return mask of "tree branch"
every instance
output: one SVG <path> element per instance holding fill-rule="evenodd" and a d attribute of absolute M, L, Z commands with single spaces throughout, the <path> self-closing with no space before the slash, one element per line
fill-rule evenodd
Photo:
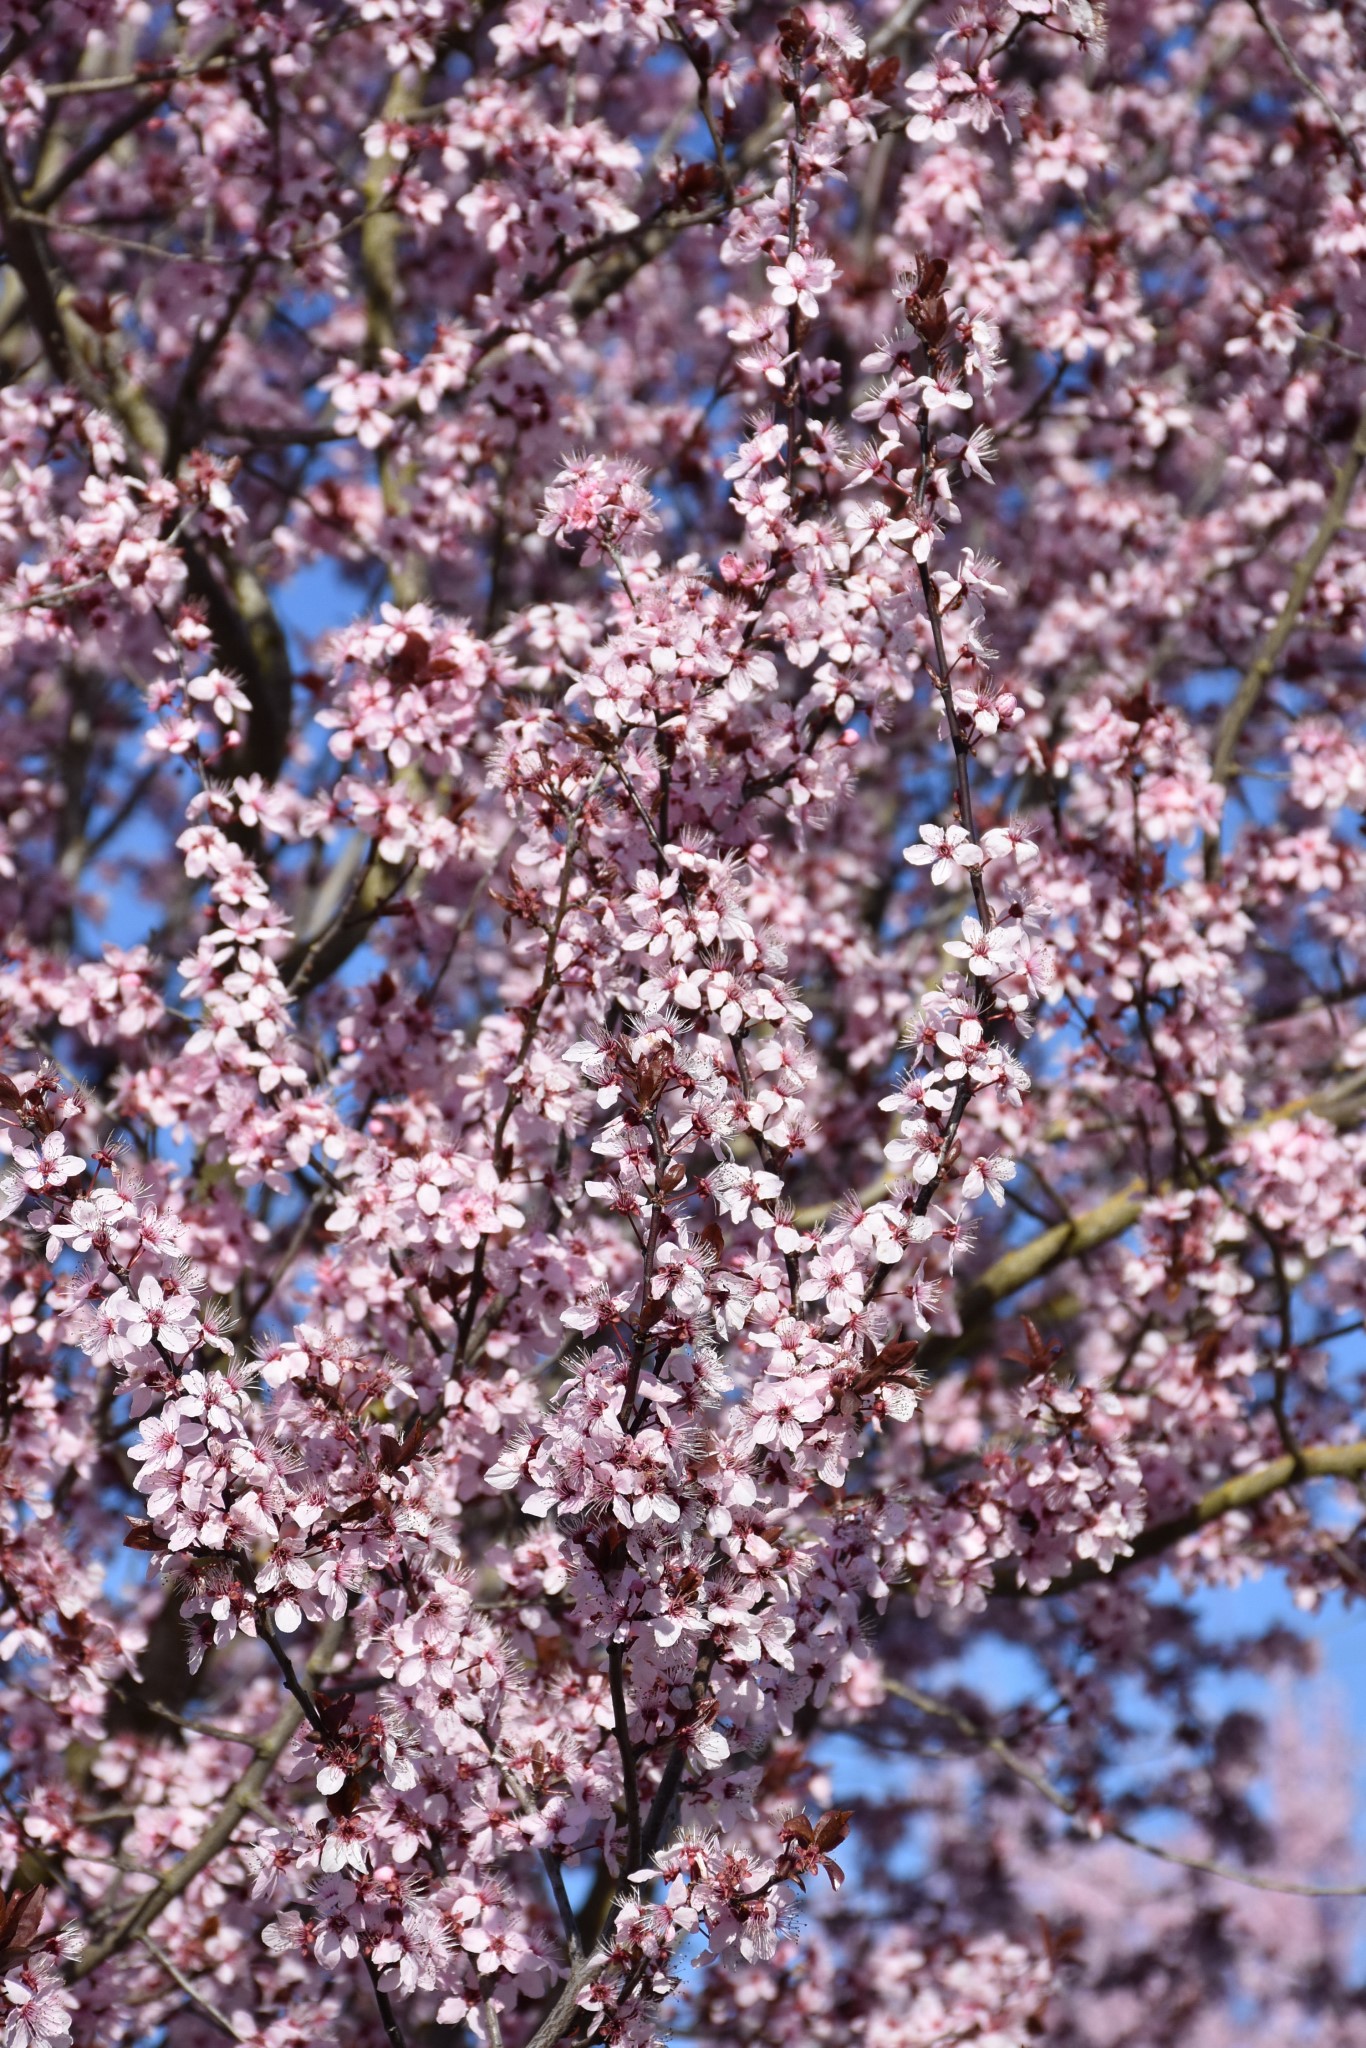
<path fill-rule="evenodd" d="M 962 1334 L 933 1336 L 923 1343 L 917 1355 L 917 1368 L 930 1374 L 942 1370 L 973 1343 L 996 1308 L 1005 1300 L 1029 1286 L 1065 1260 L 1081 1256 L 1123 1235 L 1141 1218 L 1148 1191 L 1144 1182 L 1137 1178 L 1081 1216 L 1056 1225 L 1001 1255 L 988 1269 L 960 1291 L 956 1306 Z"/>
<path fill-rule="evenodd" d="M 572 1969 L 551 2011 L 525 2044 L 525 2048 L 552 2048 L 559 2040 L 576 2008 L 579 1993 L 592 1976 L 597 1964 L 594 1958 L 588 1958 Z"/>
<path fill-rule="evenodd" d="M 124 459 L 130 474 L 144 476 L 144 458 L 161 468 L 169 452 L 167 427 L 144 391 L 125 374 L 117 361 L 102 362 L 102 344 L 61 290 L 41 225 L 35 225 L 22 201 L 11 165 L 0 149 L 0 217 L 13 267 L 22 284 L 35 334 L 52 371 L 61 382 L 74 384 L 91 405 L 114 416 L 124 429 Z M 191 592 L 204 603 L 220 660 L 240 675 L 252 710 L 248 736 L 235 772 L 256 772 L 273 782 L 283 763 L 288 742 L 292 704 L 292 672 L 285 636 L 262 583 L 244 559 L 217 548 L 203 549 L 187 535 L 178 540 Z M 210 553 L 218 557 L 221 574 L 210 564 Z M 105 391 L 94 366 L 105 371 Z"/>
<path fill-rule="evenodd" d="M 1091 1559 L 1080 1559 L 1067 1575 L 1050 1583 L 1038 1597 L 1055 1597 L 1104 1580 L 1112 1580 L 1122 1572 L 1156 1558 L 1229 1513 L 1254 1507 L 1269 1497 L 1304 1480 L 1326 1477 L 1352 1479 L 1366 1475 L 1366 1440 L 1346 1444 L 1313 1446 L 1287 1453 L 1269 1464 L 1227 1479 L 1205 1493 L 1184 1513 L 1146 1528 L 1135 1537 L 1130 1554 L 1116 1558 L 1108 1571 Z M 993 1592 L 1002 1597 L 1027 1597 L 1008 1567 L 1001 1567 Z"/>
<path fill-rule="evenodd" d="M 371 1982 L 377 2008 L 387 2041 L 391 2048 L 406 2048 L 406 2043 L 389 1997 L 380 1986 L 380 1973 L 369 1954 L 362 1950 L 362 1959 Z"/>
<path fill-rule="evenodd" d="M 1232 776 L 1237 748 L 1246 725 L 1278 665 L 1293 632 L 1317 571 L 1346 519 L 1354 489 L 1366 454 L 1366 407 L 1363 407 L 1349 452 L 1336 473 L 1332 490 L 1313 540 L 1295 568 L 1281 611 L 1240 683 L 1221 724 L 1212 756 L 1211 770 L 1214 780 L 1225 785 Z M 1212 846 L 1217 865 L 1217 837 L 1212 836 L 1207 845 L 1207 867 Z"/>
<path fill-rule="evenodd" d="M 622 1767 L 624 1796 L 627 1816 L 628 1841 L 626 1864 L 628 1874 L 640 1867 L 641 1845 L 641 1822 L 636 1765 L 629 1734 L 629 1720 L 624 1684 L 624 1645 L 613 1641 L 608 1648 L 609 1674 L 614 1717 L 614 1731 Z"/>
<path fill-rule="evenodd" d="M 145 1931 L 139 1937 L 141 1944 L 197 2010 L 219 2031 L 232 2040 L 237 2041 L 242 2038 L 233 2024 L 193 1983 L 180 1969 L 173 1960 Z"/>
<path fill-rule="evenodd" d="M 1358 174 L 1366 176 L 1366 167 L 1356 141 L 1342 116 L 1329 100 L 1324 92 L 1303 68 L 1279 27 L 1269 16 L 1261 0 L 1249 0 L 1249 7 L 1295 82 L 1318 103 L 1343 146 Z"/>
<path fill-rule="evenodd" d="M 1279 1877 L 1262 1876 L 1202 1858 L 1185 1855 L 1141 1838 L 1113 1819 L 1102 1820 L 1099 1833 L 1094 1832 L 1088 1814 L 1071 1798 L 1039 1771 L 1019 1757 L 1004 1739 L 952 1705 L 883 1675 L 883 1689 L 928 1716 L 948 1721 L 964 1739 L 989 1753 L 1072 1822 L 1080 1834 L 1093 1841 L 1116 1839 L 1132 1848 L 1180 1868 L 1261 1890 L 1308 1897 L 1353 1897 L 1366 1895 L 1366 1884 L 1343 1886 L 1321 1885 Z"/>
<path fill-rule="evenodd" d="M 217 1815 L 198 1841 L 133 1908 L 104 1935 L 88 1944 L 70 1969 L 70 1982 L 80 1982 L 130 1942 L 139 1938 L 229 1843 L 245 1814 L 252 1810 L 305 1716 L 302 1708 L 293 1697 L 287 1701 L 261 1741 L 259 1754 L 226 1794 Z M 329 1664 L 339 1645 L 344 1623 L 335 1620 L 327 1625 L 309 1662 L 309 1671 L 320 1671 Z"/>
<path fill-rule="evenodd" d="M 917 1368 L 928 1373 L 940 1372 L 980 1340 L 992 1312 L 1006 1299 L 1023 1290 L 1064 1261 L 1082 1256 L 1123 1235 L 1140 1220 L 1151 1190 L 1138 1177 L 1078 1217 L 1054 1225 L 1026 1243 L 1008 1251 L 960 1291 L 956 1302 L 960 1333 L 935 1335 L 923 1343 L 917 1355 Z M 1314 1114 L 1342 1130 L 1357 1122 L 1363 1106 L 1363 1075 L 1354 1073 L 1325 1088 L 1283 1104 L 1230 1134 L 1230 1139 L 1300 1114 Z M 804 1210 L 797 1215 L 804 1224 L 813 1212 Z M 881 1183 L 870 1198 L 876 1200 L 884 1190 Z"/>

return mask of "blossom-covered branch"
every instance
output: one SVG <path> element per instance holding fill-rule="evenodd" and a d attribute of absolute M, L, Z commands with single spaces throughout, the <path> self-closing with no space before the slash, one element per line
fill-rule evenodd
<path fill-rule="evenodd" d="M 648 2048 L 673 2035 L 746 2048 L 1279 2041 L 1348 2048 L 1361 2011 L 1360 1957 L 1337 1908 L 1360 1859 L 1299 1794 L 1315 1760 L 1213 1702 L 1212 1671 L 1299 1669 L 1316 1609 L 1364 1584 L 1366 737 L 1361 714 L 1366 41 L 1356 11 L 1273 0 L 864 0 L 864 4 L 188 0 L 167 10 L 62 0 L 11 23 L 0 69 L 0 641 L 0 1265 L 0 1950 L 5 2046 Z M 1267 1974 L 1291 1925 L 1209 1915 L 1200 1886 L 1276 1870 L 1294 1895 L 1295 1967 Z M 1215 1596 L 1258 1572 L 1312 1618 L 1231 1643 Z M 1106 1858 L 1158 1847 L 1173 1808 L 1187 1827 L 1161 1883 Z M 998 1668 L 1020 1695 L 997 1714 L 973 1690 Z"/>

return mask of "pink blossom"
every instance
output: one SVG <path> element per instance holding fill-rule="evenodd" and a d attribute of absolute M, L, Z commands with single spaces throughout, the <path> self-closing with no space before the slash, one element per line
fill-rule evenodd
<path fill-rule="evenodd" d="M 118 1289 L 111 1297 L 112 1313 L 121 1325 L 124 1339 L 129 1346 L 138 1347 L 156 1344 L 179 1357 L 193 1348 L 198 1336 L 198 1320 L 191 1296 L 174 1291 L 168 1293 L 153 1275 L 147 1274 L 139 1281 L 135 1296 L 127 1287 Z"/>
<path fill-rule="evenodd" d="M 1017 927 L 999 924 L 986 931 L 975 917 L 965 916 L 962 923 L 962 938 L 945 942 L 945 952 L 966 962 L 968 972 L 975 976 L 991 976 L 1010 971 L 1019 954 L 1021 935 Z"/>
<path fill-rule="evenodd" d="M 819 312 L 819 296 L 829 292 L 836 276 L 834 262 L 829 258 L 794 250 L 785 256 L 781 264 L 770 266 L 767 273 L 774 303 L 783 308 L 794 306 L 809 320 L 814 320 Z"/>
<path fill-rule="evenodd" d="M 1364 1876 L 1341 1790 L 1359 1762 L 1307 1682 L 1323 1621 L 1361 1593 L 1366 1225 L 1366 790 L 1362 108 L 1360 9 L 1035 0 L 814 0 L 784 10 L 662 0 L 82 3 L 16 11 L 0 66 L 9 277 L 0 386 L 0 1675 L 5 2041 L 18 2048 L 235 2038 L 262 2048 L 454 2039 L 759 2048 L 1358 2042 L 1361 1946 L 1330 1898 Z"/>
<path fill-rule="evenodd" d="M 61 2048 L 71 2040 L 70 2025 L 76 2002 L 61 1982 L 51 1958 L 40 1953 L 4 1976 L 2 1991 L 9 2010 L 5 2016 L 4 2035 L 5 2048 Z"/>
<path fill-rule="evenodd" d="M 959 825 L 951 825 L 946 828 L 928 824 L 919 827 L 921 844 L 908 847 L 903 857 L 912 865 L 932 865 L 930 879 L 936 885 L 962 881 L 968 873 L 983 866 L 983 850 L 971 840 L 965 828 Z"/>
<path fill-rule="evenodd" d="M 601 554 L 624 550 L 658 524 L 649 494 L 640 484 L 640 472 L 632 465 L 602 457 L 583 457 L 567 463 L 546 495 L 545 509 L 538 531 L 564 543 L 581 534 L 588 536 L 583 557 L 586 564 L 598 560 Z"/>
<path fill-rule="evenodd" d="M 61 1131 L 54 1131 L 42 1139 L 40 1146 L 15 1146 L 12 1156 L 24 1187 L 33 1193 L 44 1195 L 55 1189 L 61 1189 L 68 1180 L 78 1177 L 88 1169 L 86 1160 L 67 1151 L 67 1139 Z"/>

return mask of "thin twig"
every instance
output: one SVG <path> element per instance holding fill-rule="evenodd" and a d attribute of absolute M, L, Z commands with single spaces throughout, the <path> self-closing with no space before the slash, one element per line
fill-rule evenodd
<path fill-rule="evenodd" d="M 304 1716 L 316 1733 L 324 1733 L 324 1724 L 317 1705 L 299 1679 L 288 1655 L 279 1639 L 272 1615 L 263 1607 L 256 1616 L 258 1633 L 278 1665 L 287 1688 Z"/>
<path fill-rule="evenodd" d="M 243 2037 L 229 2019 L 200 1991 L 150 1935 L 144 1932 L 139 1937 L 141 1944 L 197 2010 L 217 2029 L 234 2041 L 240 2041 Z"/>
<path fill-rule="evenodd" d="M 219 54 L 200 64 L 169 68 L 163 71 L 129 72 L 96 78 L 42 83 L 41 89 L 46 100 L 55 100 L 63 97 L 94 95 L 129 90 L 145 90 L 154 86 L 168 89 L 175 84 L 204 76 L 209 69 L 227 69 L 225 59 Z"/>
<path fill-rule="evenodd" d="M 565 1934 L 570 1963 L 581 1961 L 583 1953 L 576 1917 L 569 1899 L 559 1858 L 548 1847 L 540 1851 L 540 1857 Z M 518 1773 L 499 1754 L 492 1738 L 485 1729 L 482 1736 L 491 1757 L 512 1794 L 522 1815 L 534 1820 L 540 1813 L 536 1801 Z"/>
<path fill-rule="evenodd" d="M 1261 0 L 1247 0 L 1252 12 L 1292 77 L 1321 107 L 1359 174 L 1366 175 L 1366 167 L 1357 143 L 1339 112 L 1332 104 L 1322 89 L 1302 67 L 1279 27 L 1269 16 Z"/>
<path fill-rule="evenodd" d="M 259 1754 L 262 1750 L 263 1738 L 257 1734 L 224 1728 L 216 1723 L 189 1718 L 153 1700 L 139 1700 L 138 1704 L 147 1712 L 191 1734 L 250 1748 Z M 122 1697 L 129 1696 L 126 1687 L 117 1689 Z"/>

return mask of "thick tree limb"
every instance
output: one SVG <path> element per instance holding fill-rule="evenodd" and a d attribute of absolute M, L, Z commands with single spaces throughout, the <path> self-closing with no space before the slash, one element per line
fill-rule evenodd
<path fill-rule="evenodd" d="M 570 1973 L 549 2013 L 527 2042 L 526 2048 L 553 2048 L 568 2026 L 576 2008 L 579 1994 L 591 1979 L 601 1960 L 591 1957 L 576 1966 Z"/>
<path fill-rule="evenodd" d="M 1007 1251 L 960 1291 L 956 1305 L 961 1334 L 933 1336 L 922 1345 L 916 1359 L 919 1370 L 936 1373 L 981 1340 L 990 1317 L 1000 1304 L 1069 1259 L 1082 1256 L 1114 1240 L 1138 1222 L 1151 1192 L 1137 1177 L 1090 1210 L 1044 1230 L 1026 1243 Z M 1356 1124 L 1363 1106 L 1363 1078 L 1355 1074 L 1332 1086 L 1285 1103 L 1241 1128 L 1252 1131 L 1299 1114 L 1315 1114 L 1340 1129 Z"/>
<path fill-rule="evenodd" d="M 1122 1572 L 1161 1556 L 1228 1513 L 1252 1508 L 1269 1497 L 1303 1481 L 1318 1478 L 1356 1479 L 1366 1475 L 1366 1440 L 1344 1444 L 1315 1446 L 1288 1453 L 1264 1466 L 1233 1476 L 1210 1489 L 1182 1514 L 1149 1526 L 1135 1537 L 1130 1553 L 1116 1558 L 1108 1570 L 1092 1559 L 1080 1559 L 1064 1577 L 1053 1581 L 1035 1597 L 1052 1597 L 1119 1576 Z M 999 1597 L 1030 1597 L 1028 1590 L 1019 1586 L 1011 1566 L 1001 1566 L 993 1591 Z"/>
<path fill-rule="evenodd" d="M 1120 1237 L 1140 1219 L 1147 1191 L 1143 1182 L 1137 1179 L 1076 1219 L 1060 1223 L 999 1257 L 986 1271 L 962 1290 L 956 1304 L 962 1335 L 930 1337 L 917 1354 L 917 1368 L 928 1373 L 938 1372 L 972 1343 L 996 1308 L 1006 1299 L 1019 1292 L 1064 1261 L 1082 1255 Z"/>

